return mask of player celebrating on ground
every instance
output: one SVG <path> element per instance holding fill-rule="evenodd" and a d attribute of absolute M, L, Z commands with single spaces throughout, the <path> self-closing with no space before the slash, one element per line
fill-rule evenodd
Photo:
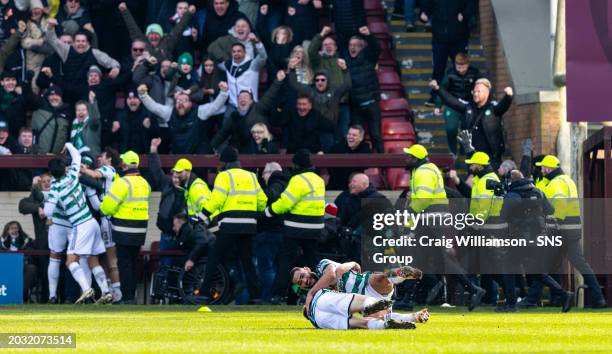
<path fill-rule="evenodd" d="M 291 270 L 291 278 L 293 283 L 304 289 L 309 289 L 305 304 L 305 316 L 318 328 L 348 329 L 353 328 L 384 329 L 416 329 L 414 322 L 425 323 L 430 316 L 426 308 L 414 314 L 404 314 L 392 313 L 391 309 L 394 284 L 398 284 L 407 279 L 419 279 L 423 275 L 420 270 L 408 266 L 392 269 L 387 273 L 362 272 L 359 264 L 355 262 L 349 262 L 340 264 L 327 259 L 322 259 L 313 273 L 308 267 L 296 267 Z M 362 312 L 365 318 L 352 318 L 354 312 Z"/>
<path fill-rule="evenodd" d="M 101 216 L 101 236 L 106 250 L 106 254 L 105 258 L 107 271 L 111 280 L 111 291 L 113 295 L 113 302 L 119 302 L 122 298 L 122 294 L 120 288 L 121 285 L 117 263 L 117 256 L 116 245 L 112 238 L 112 230 L 109 216 Z M 117 151 L 108 146 L 97 158 L 99 167 L 94 170 L 90 169 L 85 166 L 81 166 L 81 173 L 92 178 L 101 180 L 103 183 L 102 193 L 98 196 L 99 200 L 103 200 L 105 195 L 109 191 L 116 176 L 116 168 L 120 163 L 120 158 Z"/>
<path fill-rule="evenodd" d="M 64 158 L 55 158 L 50 161 L 48 166 L 51 174 L 55 179 L 52 184 L 48 199 L 45 204 L 44 212 L 47 217 L 52 217 L 57 207 L 63 208 L 72 226 L 72 232 L 69 239 L 66 264 L 75 279 L 82 289 L 82 294 L 75 303 L 81 303 L 94 297 L 95 293 L 87 280 L 79 263 L 80 256 L 88 256 L 88 262 L 97 283 L 102 291 L 102 295 L 96 303 L 103 304 L 112 302 L 112 296 L 108 288 L 106 276 L 98 260 L 98 255 L 103 254 L 105 250 L 103 242 L 101 238 L 99 225 L 92 216 L 85 199 L 85 195 L 79 182 L 79 173 L 81 162 L 81 156 L 77 149 L 70 143 L 66 143 L 65 147 L 68 151 L 72 160 L 68 169 Z"/>
<path fill-rule="evenodd" d="M 369 329 L 373 330 L 386 329 L 416 329 L 414 322 L 426 323 L 430 315 L 425 309 L 413 314 L 400 314 L 391 312 L 392 301 L 380 299 L 358 294 L 341 293 L 328 289 L 320 289 L 315 294 L 309 306 L 304 308 L 304 315 L 316 328 L 341 330 L 354 329 Z M 352 317 L 356 313 L 362 313 L 364 317 Z"/>
<path fill-rule="evenodd" d="M 324 288 L 331 288 L 344 293 L 353 293 L 365 295 L 378 299 L 382 299 L 391 300 L 394 289 L 394 284 L 398 284 L 407 279 L 420 279 L 423 273 L 418 269 L 408 266 L 391 269 L 388 273 L 376 272 L 362 272 L 359 264 L 355 262 L 349 262 L 341 264 L 335 262 L 328 259 L 324 259 L 319 262 L 314 272 L 308 267 L 296 267 L 292 269 L 290 274 L 293 283 L 305 290 L 310 290 L 306 300 L 307 304 L 317 290 Z"/>

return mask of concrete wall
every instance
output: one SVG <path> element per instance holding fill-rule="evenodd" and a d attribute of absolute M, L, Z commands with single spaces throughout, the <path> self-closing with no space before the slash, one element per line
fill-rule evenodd
<path fill-rule="evenodd" d="M 534 154 L 556 154 L 556 142 L 560 126 L 559 120 L 560 108 L 558 97 L 555 92 L 538 92 L 519 94 L 515 91 L 515 99 L 511 108 L 504 116 L 504 125 L 506 133 L 506 140 L 508 151 L 516 162 L 520 162 L 522 151 L 522 142 L 527 138 L 532 138 L 534 146 Z M 513 61 L 512 56 L 508 56 L 504 47 L 506 43 L 501 37 L 494 7 L 492 5 L 492 0 L 480 0 L 481 40 L 484 49 L 490 79 L 497 92 L 501 93 L 506 86 L 515 86 L 515 78 L 510 69 L 509 61 Z M 534 53 L 526 51 L 522 54 L 528 58 Z M 548 42 L 542 44 L 543 47 L 548 45 Z M 524 7 L 521 11 L 528 11 Z"/>

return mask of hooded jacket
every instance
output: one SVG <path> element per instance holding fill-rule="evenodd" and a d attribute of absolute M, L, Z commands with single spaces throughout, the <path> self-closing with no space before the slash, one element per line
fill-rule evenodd
<path fill-rule="evenodd" d="M 48 99 L 44 99 L 40 108 L 33 112 L 31 123 L 35 139 L 34 142 L 34 154 L 58 154 L 62 149 L 69 136 L 71 123 L 74 118 L 74 109 L 67 104 L 63 103 L 58 107 L 53 107 L 49 104 Z"/>

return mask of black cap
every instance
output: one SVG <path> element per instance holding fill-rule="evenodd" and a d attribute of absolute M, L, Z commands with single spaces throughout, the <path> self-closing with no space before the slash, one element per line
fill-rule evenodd
<path fill-rule="evenodd" d="M 61 87 L 53 85 L 48 88 L 47 93 L 46 91 L 47 96 L 55 95 L 62 96 L 62 92 Z"/>
<path fill-rule="evenodd" d="M 221 153 L 220 157 L 220 161 L 225 163 L 229 163 L 238 161 L 238 155 L 235 149 L 229 146 L 226 146 Z"/>
<path fill-rule="evenodd" d="M 17 74 L 14 72 L 10 70 L 4 70 L 0 76 L 0 80 L 1 78 L 2 80 L 6 78 L 13 78 L 17 79 Z"/>
<path fill-rule="evenodd" d="M 312 166 L 310 158 L 311 152 L 307 149 L 299 149 L 294 155 L 292 159 L 292 162 L 296 165 L 302 167 L 310 167 Z"/>

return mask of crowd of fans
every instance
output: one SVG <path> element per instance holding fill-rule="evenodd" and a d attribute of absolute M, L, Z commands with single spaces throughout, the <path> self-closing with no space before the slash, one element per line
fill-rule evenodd
<path fill-rule="evenodd" d="M 162 197 L 184 193 L 174 186 L 191 182 L 171 179 L 162 171 L 157 154 L 213 154 L 230 145 L 241 154 L 295 153 L 304 149 L 313 154 L 359 154 L 384 153 L 379 102 L 382 95 L 375 70 L 382 47 L 367 25 L 363 2 L 350 0 L 171 1 L 0 0 L 0 154 L 57 155 L 68 141 L 83 153 L 96 157 L 111 147 L 121 153 L 131 150 L 139 154 L 151 153 L 149 171 L 142 171 L 154 187 L 162 191 Z M 468 61 L 469 20 L 476 15 L 475 1 L 420 0 L 420 19 L 433 33 L 433 79 L 429 104 L 444 108 L 450 151 L 456 155 L 458 130 L 469 131 L 469 139 L 459 133 L 459 142 L 471 142 L 478 151 L 488 152 L 496 169 L 505 151 L 500 117 L 509 108 L 513 93 L 509 87 L 504 90 L 506 96 L 497 104 L 490 95 L 491 85 Z M 2 250 L 46 249 L 46 222 L 41 206 L 51 177 L 36 170 L 18 169 L 0 175 L 0 190 L 32 190 L 32 195 L 20 202 L 20 212 L 33 215 L 36 232 L 35 242 L 24 233 L 18 222 L 7 223 L 2 234 Z M 359 168 L 331 168 L 327 190 L 345 190 L 337 199 L 339 232 L 345 232 L 348 239 L 357 239 L 361 199 L 382 197 Z M 271 289 L 276 273 L 275 259 L 281 244 L 280 224 L 273 222 L 263 225 L 253 244 L 264 301 L 271 301 Z M 193 232 L 184 216 L 170 215 L 156 224 L 162 231 L 162 248 L 182 247 L 189 253 Z M 259 172 L 269 199 L 275 200 L 286 186 L 290 175 L 274 162 Z M 46 278 L 36 272 L 46 268 L 47 258 L 26 257 L 26 291 L 35 285 L 34 278 Z M 413 31 L 415 1 L 395 1 L 405 6 L 406 31 Z M 355 241 L 346 252 L 351 259 L 359 259 L 360 245 Z M 331 22 L 318 23 L 329 12 Z M 446 71 L 449 57 L 454 64 Z"/>
<path fill-rule="evenodd" d="M 368 29 L 363 2 L 334 0 L 248 1 L 223 0 L 193 1 L 160 0 L 156 1 L 9 0 L 0 2 L 0 72 L 0 154 L 27 154 L 50 155 L 59 153 L 65 142 L 70 141 L 79 149 L 97 155 L 106 147 L 113 147 L 121 153 L 130 150 L 140 154 L 147 153 L 151 139 L 162 138 L 161 154 L 214 154 L 228 144 L 243 154 L 294 152 L 302 148 L 321 154 L 344 149 L 349 126 L 356 124 L 368 129 L 373 152 L 383 152 L 381 130 L 380 91 L 375 69 L 381 49 L 377 39 Z M 27 190 L 32 177 L 40 171 L 9 171 L 0 178 L 0 190 Z"/>

